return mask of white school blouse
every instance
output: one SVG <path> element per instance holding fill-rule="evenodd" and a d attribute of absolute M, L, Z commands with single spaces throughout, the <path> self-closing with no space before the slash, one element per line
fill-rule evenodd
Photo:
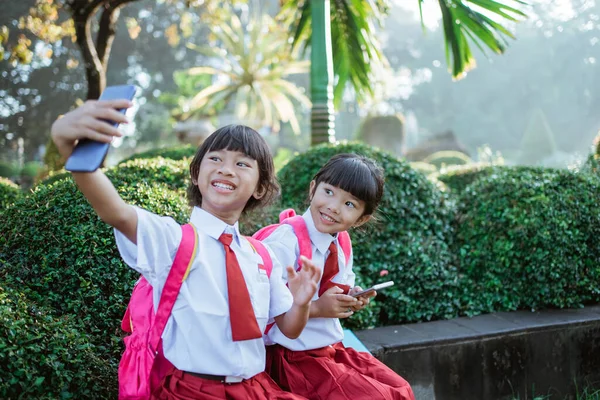
<path fill-rule="evenodd" d="M 291 350 L 297 351 L 314 349 L 324 347 L 342 341 L 344 336 L 339 319 L 335 318 L 311 318 L 299 337 L 295 339 L 290 339 L 284 336 L 275 324 L 265 339 L 267 344 L 277 343 Z M 315 226 L 309 209 L 302 216 L 305 220 L 311 241 L 312 253 L 312 261 L 323 270 L 326 259 L 329 254 L 329 247 L 332 241 L 335 241 L 338 248 L 338 256 L 339 272 L 331 281 L 344 284 L 354 287 L 355 275 L 352 270 L 352 255 L 347 264 L 343 250 L 337 241 L 337 236 L 319 232 Z M 263 241 L 275 254 L 282 265 L 294 265 L 297 269 L 297 261 L 300 255 L 298 241 L 292 227 L 286 224 L 282 224 Z M 312 300 L 318 299 L 318 290 Z M 287 272 L 282 277 L 287 280 Z"/>
<path fill-rule="evenodd" d="M 196 206 L 192 212 L 190 219 L 198 231 L 198 249 L 189 274 L 182 286 L 162 336 L 165 357 L 178 369 L 190 372 L 237 377 L 248 379 L 263 371 L 265 367 L 265 348 L 262 338 L 236 342 L 232 341 L 228 302 L 224 246 L 218 239 L 223 232 L 232 233 L 234 237 L 231 247 L 235 253 L 244 276 L 260 329 L 264 330 L 268 320 L 288 311 L 294 301 L 284 281 L 281 264 L 273 256 L 273 269 L 270 279 L 259 271 L 258 264 L 263 264 L 262 259 L 253 249 L 247 240 L 239 234 L 237 222 L 233 227 Z M 122 258 L 129 266 L 142 274 L 153 286 L 153 297 L 155 310 L 181 238 L 181 226 L 170 217 L 162 217 L 136 207 L 138 219 L 137 234 L 137 247 L 120 232 L 115 230 L 116 242 Z"/>

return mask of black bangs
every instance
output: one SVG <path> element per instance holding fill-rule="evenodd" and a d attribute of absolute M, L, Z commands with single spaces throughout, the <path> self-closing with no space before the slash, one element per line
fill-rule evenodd
<path fill-rule="evenodd" d="M 314 179 L 317 185 L 322 182 L 339 188 L 351 194 L 360 200 L 364 201 L 366 206 L 365 210 L 365 214 L 371 214 L 377 206 L 383 194 L 383 177 L 380 169 L 369 159 L 353 154 L 338 154 L 330 159 L 326 165 L 315 175 Z"/>
<path fill-rule="evenodd" d="M 227 125 L 217 130 L 207 139 L 211 143 L 207 143 L 206 152 L 225 150 L 240 152 L 244 153 L 251 158 L 260 162 L 270 157 L 270 152 L 264 140 L 257 141 L 257 137 L 261 135 L 254 130 L 246 126 L 240 125 Z"/>

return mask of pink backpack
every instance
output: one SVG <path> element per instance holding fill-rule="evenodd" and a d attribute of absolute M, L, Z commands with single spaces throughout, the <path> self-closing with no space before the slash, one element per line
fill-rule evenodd
<path fill-rule="evenodd" d="M 282 224 L 287 224 L 291 225 L 299 243 L 299 253 L 312 260 L 312 247 L 309 233 L 305 222 L 302 216 L 296 215 L 295 209 L 285 209 L 279 215 L 279 223 L 266 226 L 262 228 L 252 235 L 252 239 L 263 240 L 269 236 L 272 232 Z M 352 247 L 350 237 L 346 230 L 338 233 L 338 242 L 343 251 L 346 263 L 350 260 Z M 274 322 L 267 325 L 264 333 L 266 334 L 273 328 Z M 297 271 L 302 267 L 299 260 Z"/>
<path fill-rule="evenodd" d="M 121 329 L 131 334 L 124 338 L 125 350 L 120 361 L 118 372 L 120 400 L 149 400 L 154 389 L 158 388 L 164 377 L 173 366 L 164 356 L 161 337 L 183 282 L 187 277 L 196 254 L 198 242 L 195 227 L 191 224 L 182 225 L 182 238 L 162 293 L 156 314 L 154 312 L 152 286 L 143 276 L 139 279 L 134 288 L 126 311 L 121 324 Z M 258 267 L 265 269 L 269 278 L 272 270 L 272 261 L 268 252 L 263 244 L 252 238 L 247 237 L 254 250 L 262 257 L 264 264 Z"/>
<path fill-rule="evenodd" d="M 272 232 L 282 224 L 287 224 L 291 225 L 298 240 L 300 255 L 303 255 L 309 259 L 312 259 L 312 247 L 309 233 L 304 220 L 302 216 L 297 215 L 294 209 L 285 209 L 279 215 L 279 223 L 266 226 L 257 231 L 252 237 L 259 240 L 263 240 L 269 236 Z M 338 241 L 343 252 L 347 263 L 351 256 L 352 245 L 350 237 L 346 230 L 338 233 Z M 299 264 L 298 269 L 301 267 Z"/>

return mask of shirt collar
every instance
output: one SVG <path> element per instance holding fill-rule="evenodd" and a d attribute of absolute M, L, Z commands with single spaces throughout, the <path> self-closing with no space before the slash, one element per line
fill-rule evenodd
<path fill-rule="evenodd" d="M 302 216 L 306 223 L 307 228 L 311 241 L 319 251 L 323 254 L 328 250 L 331 243 L 337 239 L 337 235 L 332 235 L 327 233 L 323 233 L 317 230 L 314 223 L 314 222 L 309 208 Z"/>
<path fill-rule="evenodd" d="M 237 222 L 232 226 L 199 207 L 194 207 L 189 221 L 199 230 L 218 241 L 222 233 L 232 233 L 239 246 L 240 242 L 240 236 L 238 222 Z"/>

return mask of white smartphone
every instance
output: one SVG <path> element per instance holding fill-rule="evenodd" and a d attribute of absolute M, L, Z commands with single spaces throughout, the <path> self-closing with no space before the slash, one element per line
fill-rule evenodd
<path fill-rule="evenodd" d="M 383 289 L 391 286 L 394 285 L 394 281 L 389 281 L 385 282 L 374 285 L 371 287 L 362 291 L 352 294 L 353 297 L 358 297 L 363 296 L 368 293 Z"/>

